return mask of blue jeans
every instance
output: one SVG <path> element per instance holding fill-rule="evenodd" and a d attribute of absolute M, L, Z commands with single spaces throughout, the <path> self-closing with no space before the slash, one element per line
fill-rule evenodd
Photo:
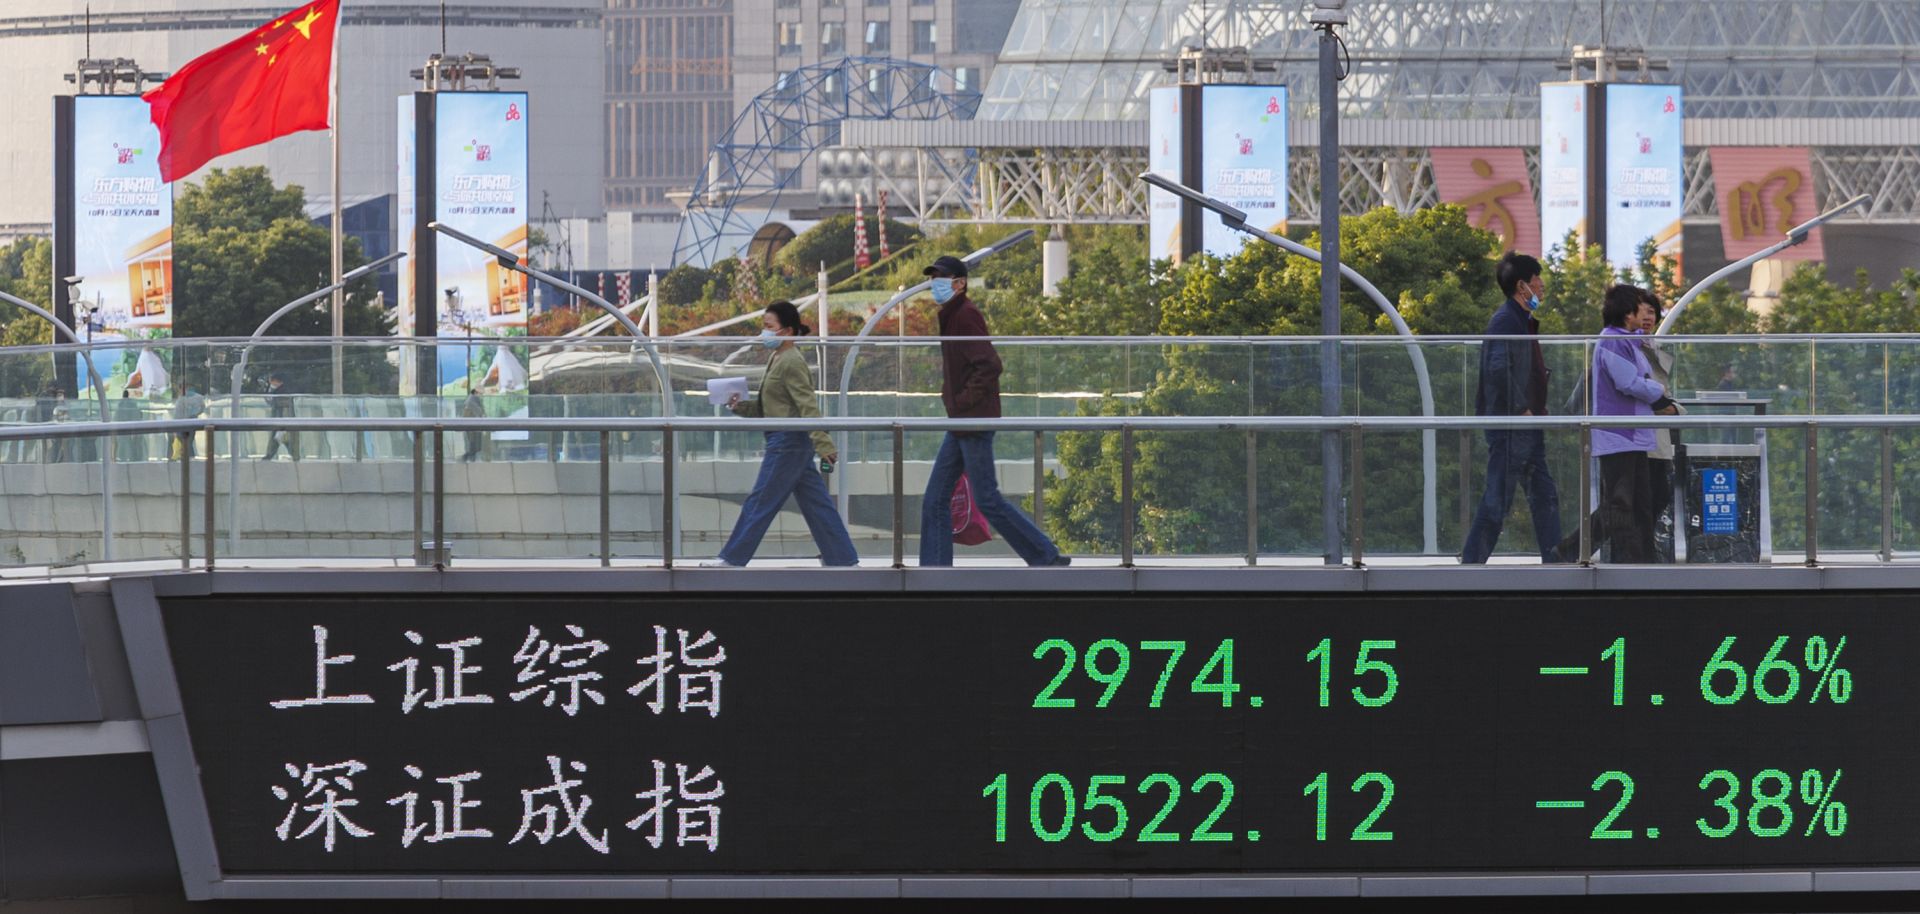
<path fill-rule="evenodd" d="M 999 490 L 993 455 L 993 433 L 946 434 L 932 467 L 922 506 L 919 565 L 925 567 L 952 565 L 952 532 L 951 499 L 963 471 L 968 479 L 975 504 L 991 526 L 1029 566 L 1053 565 L 1059 558 L 1059 549 L 1025 514 L 1006 501 Z"/>
<path fill-rule="evenodd" d="M 771 432 L 766 434 L 766 447 L 762 467 L 754 487 L 742 505 L 740 516 L 719 557 L 730 564 L 745 565 L 751 560 L 770 525 L 790 495 L 794 497 L 820 551 L 825 566 L 856 566 L 858 557 L 845 526 L 814 463 L 815 453 L 809 434 L 802 432 Z"/>
<path fill-rule="evenodd" d="M 1512 505 L 1516 483 L 1526 489 L 1540 554 L 1544 563 L 1558 563 L 1556 551 L 1560 538 L 1560 520 L 1557 490 L 1547 468 L 1543 432 L 1534 430 L 1489 430 L 1485 434 L 1489 449 L 1489 457 L 1484 494 L 1464 545 L 1460 560 L 1463 564 L 1484 564 L 1493 551 Z"/>

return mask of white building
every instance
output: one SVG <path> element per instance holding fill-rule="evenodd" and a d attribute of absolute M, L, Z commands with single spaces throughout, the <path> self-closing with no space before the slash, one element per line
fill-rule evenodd
<path fill-rule="evenodd" d="M 52 219 L 53 96 L 75 91 L 63 77 L 80 58 L 132 58 L 149 71 L 170 72 L 297 5 L 295 0 L 5 0 L 0 9 L 0 121 L 0 170 L 11 179 L 0 183 L 0 236 L 47 232 Z M 543 197 L 559 216 L 597 217 L 602 213 L 605 166 L 602 0 L 461 0 L 447 5 L 444 46 L 450 53 L 479 52 L 526 75 L 501 87 L 531 93 L 530 188 L 536 219 Z M 408 74 L 443 47 L 439 0 L 347 0 L 339 42 L 340 120 L 343 140 L 342 195 L 348 202 L 396 192 L 396 97 L 414 90 Z M 277 182 L 303 185 L 312 204 L 324 204 L 329 198 L 331 160 L 327 133 L 311 131 L 217 159 L 211 166 L 266 165 Z"/>

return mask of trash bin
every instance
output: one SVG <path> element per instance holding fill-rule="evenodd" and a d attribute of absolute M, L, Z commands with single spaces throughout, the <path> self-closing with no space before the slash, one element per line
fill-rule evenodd
<path fill-rule="evenodd" d="M 1676 454 L 1676 503 L 1685 510 L 1675 527 L 1675 553 L 1688 564 L 1768 563 L 1772 561 L 1769 478 L 1765 429 L 1687 429 Z M 1769 401 L 1750 399 L 1741 392 L 1696 392 L 1695 398 L 1681 401 L 1691 415 L 1739 414 L 1764 415 Z"/>

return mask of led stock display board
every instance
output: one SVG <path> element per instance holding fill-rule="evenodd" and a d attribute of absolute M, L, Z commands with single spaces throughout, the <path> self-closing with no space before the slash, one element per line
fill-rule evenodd
<path fill-rule="evenodd" d="M 1310 872 L 1911 865 L 1920 861 L 1920 795 L 1909 789 L 1920 745 L 1900 737 L 1920 707 L 1920 669 L 1908 661 L 1920 634 L 1909 596 L 1871 592 L 1322 595 L 722 595 L 167 598 L 163 618 L 222 872 L 232 875 L 771 873 Z"/>

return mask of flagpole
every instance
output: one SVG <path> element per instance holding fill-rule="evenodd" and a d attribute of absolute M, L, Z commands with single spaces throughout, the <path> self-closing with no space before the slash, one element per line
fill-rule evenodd
<path fill-rule="evenodd" d="M 341 149 L 340 134 L 339 47 L 344 21 L 335 21 L 333 36 L 333 52 L 329 87 L 330 97 L 331 178 L 332 188 L 331 249 L 331 282 L 336 285 L 331 302 L 331 334 L 333 338 L 332 379 L 334 396 L 340 396 L 344 394 L 343 351 L 340 340 L 344 335 L 344 289 L 340 288 L 343 266 L 343 210 L 341 200 Z"/>

